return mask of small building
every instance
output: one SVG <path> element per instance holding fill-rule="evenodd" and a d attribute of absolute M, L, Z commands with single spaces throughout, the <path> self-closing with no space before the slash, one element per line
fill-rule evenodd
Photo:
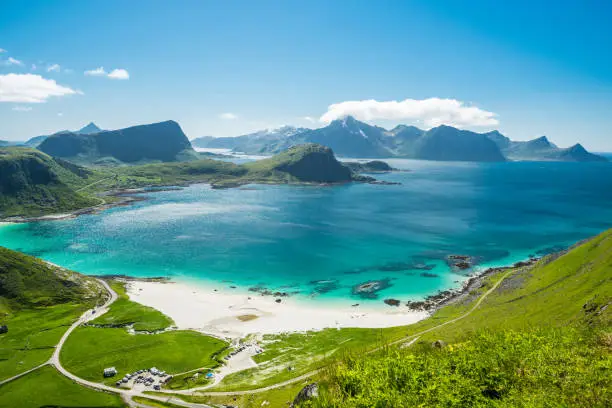
<path fill-rule="evenodd" d="M 106 368 L 103 370 L 103 374 L 105 378 L 112 377 L 116 375 L 117 373 L 117 371 L 115 367 L 109 367 L 111 368 Z"/>
<path fill-rule="evenodd" d="M 3 334 L 8 332 L 8 326 L 6 325 L 0 325 L 0 334 Z"/>
<path fill-rule="evenodd" d="M 158 375 L 160 371 L 155 367 L 153 367 L 148 371 L 153 375 Z"/>

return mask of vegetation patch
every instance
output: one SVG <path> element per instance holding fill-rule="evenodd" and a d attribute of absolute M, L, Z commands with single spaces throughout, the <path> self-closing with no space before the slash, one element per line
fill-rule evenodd
<path fill-rule="evenodd" d="M 118 327 L 131 325 L 135 331 L 145 331 L 152 332 L 162 330 L 174 325 L 173 320 L 156 309 L 142 305 L 138 303 L 130 301 L 126 292 L 125 283 L 114 280 L 109 283 L 112 289 L 118 294 L 118 298 L 110 307 L 109 311 L 89 323 L 95 325 Z"/>
<path fill-rule="evenodd" d="M 228 346 L 225 342 L 193 331 L 171 331 L 158 334 L 129 334 L 124 328 L 108 328 L 80 327 L 73 332 L 64 345 L 60 356 L 63 365 L 67 370 L 80 377 L 90 380 L 112 384 L 126 374 L 142 369 L 156 367 L 169 373 L 180 373 L 202 367 L 215 367 L 219 365 L 213 357 Z M 103 368 L 114 367 L 118 370 L 117 378 L 103 379 Z"/>
<path fill-rule="evenodd" d="M 589 406 L 594 407 L 611 406 L 612 396 L 608 387 L 612 361 L 608 350 L 596 341 L 597 337 L 573 328 L 524 331 L 479 332 L 468 340 L 438 349 L 430 346 L 413 349 L 389 349 L 382 353 L 367 358 L 359 357 L 347 358 L 327 370 L 319 398 L 301 405 L 305 407 L 368 407 L 379 406 L 410 407 L 414 406 L 445 407 Z"/>
<path fill-rule="evenodd" d="M 36 408 L 43 407 L 102 407 L 113 408 L 126 407 L 119 396 L 113 394 L 96 391 L 79 385 L 66 378 L 50 366 L 45 366 L 16 380 L 0 386 L 0 407 Z"/>

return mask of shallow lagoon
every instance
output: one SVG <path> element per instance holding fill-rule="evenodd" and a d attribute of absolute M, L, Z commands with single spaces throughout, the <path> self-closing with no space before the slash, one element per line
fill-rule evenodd
<path fill-rule="evenodd" d="M 458 286 L 467 273 L 452 272 L 444 260 L 449 254 L 467 254 L 480 260 L 479 268 L 510 263 L 567 246 L 609 228 L 612 220 L 612 163 L 448 163 L 402 160 L 387 160 L 391 165 L 411 171 L 375 176 L 380 179 L 403 183 L 392 186 L 357 184 L 329 187 L 277 186 L 250 186 L 227 190 L 212 190 L 206 185 L 194 185 L 183 189 L 145 194 L 148 199 L 126 207 L 119 207 L 97 214 L 59 221 L 0 226 L 0 245 L 25 252 L 78 271 L 90 274 L 121 274 L 141 277 L 166 276 L 183 280 L 194 280 L 220 287 L 234 285 L 244 289 L 256 286 L 287 292 L 298 292 L 302 296 L 319 300 L 350 302 L 380 302 L 384 298 L 417 299 L 442 289 Z M 388 279 L 389 286 L 371 300 L 352 295 L 352 286 L 374 279 Z"/>

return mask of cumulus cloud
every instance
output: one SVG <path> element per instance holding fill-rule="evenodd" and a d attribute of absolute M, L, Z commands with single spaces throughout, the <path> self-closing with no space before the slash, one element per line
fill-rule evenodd
<path fill-rule="evenodd" d="M 347 101 L 330 105 L 326 113 L 321 116 L 320 121 L 326 123 L 350 115 L 361 120 L 416 120 L 428 127 L 435 127 L 443 124 L 457 127 L 484 126 L 493 126 L 499 123 L 496 114 L 454 99 L 429 98 L 424 100 L 407 99 L 400 101 L 379 101 L 373 100 Z"/>
<path fill-rule="evenodd" d="M 238 118 L 238 116 L 236 114 L 228 112 L 227 112 L 219 115 L 220 118 L 226 120 L 233 120 Z"/>
<path fill-rule="evenodd" d="M 84 75 L 89 76 L 106 76 L 107 74 L 103 67 L 100 67 L 92 70 L 88 70 L 84 71 Z"/>
<path fill-rule="evenodd" d="M 22 66 L 23 64 L 23 62 L 12 57 L 9 57 L 7 61 L 6 62 L 7 65 L 17 65 Z"/>
<path fill-rule="evenodd" d="M 60 72 L 61 68 L 59 64 L 53 64 L 47 67 L 47 72 Z"/>
<path fill-rule="evenodd" d="M 129 74 L 127 70 L 123 69 L 115 69 L 109 73 L 108 76 L 109 78 L 114 79 L 125 80 L 129 79 Z"/>
<path fill-rule="evenodd" d="M 12 108 L 13 111 L 24 112 L 28 112 L 32 110 L 32 108 L 31 107 L 21 106 L 16 106 Z"/>
<path fill-rule="evenodd" d="M 12 74 L 0 75 L 0 102 L 27 103 L 44 103 L 51 97 L 59 97 L 69 95 L 78 94 L 82 93 L 68 87 L 57 84 L 54 80 L 44 78 L 40 75 L 28 74 Z"/>
<path fill-rule="evenodd" d="M 103 76 L 107 77 L 111 79 L 125 80 L 129 79 L 129 74 L 127 70 L 123 69 L 114 69 L 108 74 L 103 67 L 97 67 L 99 68 L 84 71 L 84 75 L 89 76 Z"/>

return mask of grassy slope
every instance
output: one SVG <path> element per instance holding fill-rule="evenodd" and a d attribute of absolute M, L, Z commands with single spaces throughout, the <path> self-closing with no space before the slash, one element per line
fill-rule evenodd
<path fill-rule="evenodd" d="M 10 383 L 0 386 L 0 407 L 12 408 L 17 407 L 21 408 L 58 407 L 124 407 L 125 405 L 118 396 L 89 389 L 74 383 L 60 374 L 52 366 L 46 366 Z"/>
<path fill-rule="evenodd" d="M 49 359 L 55 346 L 69 325 L 86 310 L 101 300 L 103 288 L 92 278 L 49 265 L 38 259 L 0 247 L 0 324 L 9 326 L 8 333 L 0 335 L 0 379 L 7 378 L 39 365 Z"/>
<path fill-rule="evenodd" d="M 75 192 L 80 188 L 103 177 L 101 173 L 83 169 L 61 160 L 55 160 L 49 156 L 34 149 L 18 147 L 0 149 L 0 216 L 4 217 L 15 216 L 37 216 L 49 213 L 56 213 L 75 210 L 99 204 L 99 200 L 85 193 Z"/>
<path fill-rule="evenodd" d="M 612 231 L 608 231 L 555 260 L 545 259 L 532 269 L 517 269 L 472 314 L 456 323 L 450 324 L 423 335 L 416 347 L 402 351 L 391 349 L 365 357 L 346 358 L 324 374 L 324 396 L 312 405 L 318 407 L 341 407 L 384 405 L 392 400 L 396 406 L 412 406 L 417 403 L 429 406 L 575 406 L 605 406 L 612 401 L 610 390 L 606 388 L 612 367 L 610 352 L 610 313 L 607 307 L 612 299 Z M 500 274 L 490 277 L 484 285 L 462 301 L 442 309 L 430 319 L 409 328 L 414 333 L 461 315 L 471 307 L 473 301 L 500 278 Z M 433 350 L 429 344 L 437 338 L 452 345 L 441 350 Z M 499 393 L 500 399 L 491 399 L 486 392 Z"/>
<path fill-rule="evenodd" d="M 66 369 L 83 378 L 95 381 L 104 381 L 111 384 L 124 375 L 138 370 L 155 366 L 170 373 L 179 373 L 202 367 L 215 367 L 219 364 L 214 357 L 228 346 L 225 342 L 193 331 L 168 331 L 157 334 L 131 334 L 123 327 L 115 328 L 81 327 L 76 329 L 66 342 L 61 354 L 62 363 Z M 118 284 L 113 282 L 113 287 L 119 289 L 123 298 L 111 306 L 111 321 L 128 321 L 136 327 L 147 330 L 168 328 L 173 322 L 160 312 L 124 299 L 124 289 Z M 102 375 L 102 369 L 115 365 L 119 373 L 117 377 L 105 380 Z M 104 320 L 105 315 L 97 320 Z"/>
<path fill-rule="evenodd" d="M 117 294 L 119 298 L 112 304 L 109 311 L 103 315 L 90 322 L 90 324 L 95 325 L 122 326 L 133 325 L 133 329 L 137 331 L 155 331 L 164 329 L 174 325 L 172 319 L 155 309 L 130 301 L 123 283 L 116 281 L 111 281 L 110 285 Z"/>

